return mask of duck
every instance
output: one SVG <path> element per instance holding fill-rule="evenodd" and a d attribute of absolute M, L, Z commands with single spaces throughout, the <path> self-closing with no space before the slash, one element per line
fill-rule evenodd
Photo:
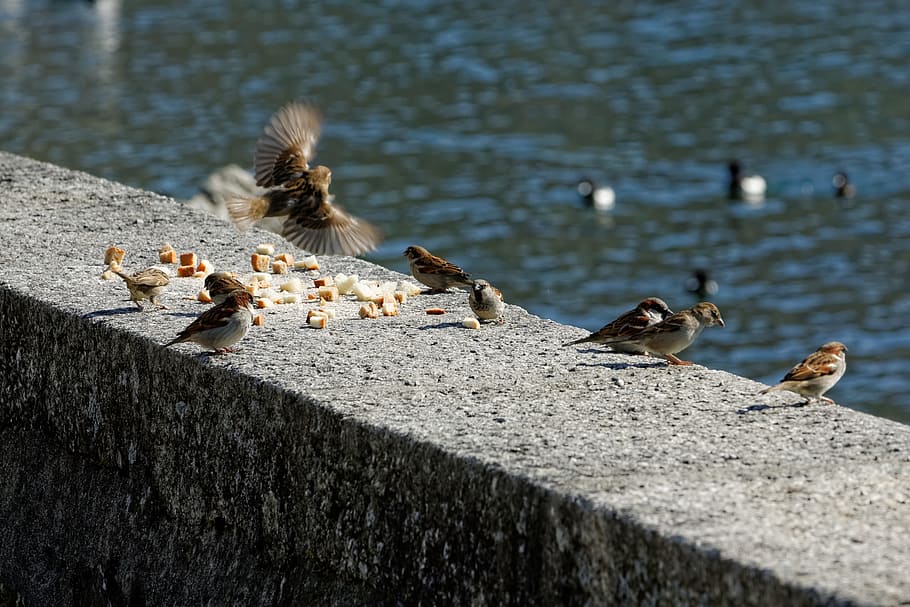
<path fill-rule="evenodd" d="M 710 278 L 706 270 L 702 269 L 696 269 L 686 281 L 685 286 L 687 290 L 701 300 L 705 299 L 716 294 L 719 290 L 718 283 L 714 280 Z"/>
<path fill-rule="evenodd" d="M 615 206 L 616 200 L 616 196 L 612 187 L 608 186 L 598 186 L 592 179 L 585 177 L 579 181 L 576 189 L 579 195 L 587 206 L 591 207 L 599 211 L 607 211 L 612 210 Z"/>
<path fill-rule="evenodd" d="M 732 199 L 739 199 L 749 202 L 759 202 L 764 199 L 767 187 L 765 179 L 759 175 L 755 174 L 751 175 L 743 175 L 740 164 L 737 160 L 733 160 L 728 163 L 728 168 L 730 173 L 729 196 Z"/>
<path fill-rule="evenodd" d="M 832 184 L 837 198 L 852 198 L 856 192 L 855 186 L 849 182 L 849 178 L 845 171 L 842 170 L 835 173 L 832 178 Z"/>

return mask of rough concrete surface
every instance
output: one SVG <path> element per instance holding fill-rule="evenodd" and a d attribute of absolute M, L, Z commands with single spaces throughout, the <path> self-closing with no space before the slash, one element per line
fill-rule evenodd
<path fill-rule="evenodd" d="M 162 299 L 172 310 L 134 312 L 121 282 L 99 280 L 106 245 L 126 248 L 129 271 L 153 264 L 164 241 L 213 261 L 218 268 L 246 271 L 254 245 L 267 240 L 300 255 L 278 237 L 262 232 L 239 233 L 223 221 L 180 206 L 170 199 L 43 163 L 0 152 L 0 586 L 31 605 L 296 604 L 434 604 L 515 605 L 678 604 L 909 604 L 910 592 L 910 428 L 837 406 L 798 407 L 795 394 L 759 396 L 757 382 L 701 367 L 668 368 L 662 361 L 560 345 L 585 333 L 509 307 L 506 322 L 468 331 L 459 324 L 469 313 L 466 292 L 412 298 L 397 317 L 360 320 L 355 301 L 344 300 L 325 331 L 304 326 L 309 303 L 272 307 L 231 356 L 200 356 L 195 344 L 161 347 L 206 306 L 184 299 L 200 290 L 201 279 L 175 279 Z M 397 280 L 401 275 L 354 258 L 324 257 L 321 272 Z M 423 308 L 440 305 L 450 312 L 428 317 Z"/>

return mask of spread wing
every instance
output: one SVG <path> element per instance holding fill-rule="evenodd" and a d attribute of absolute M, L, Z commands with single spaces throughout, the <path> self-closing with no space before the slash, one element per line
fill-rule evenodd
<path fill-rule="evenodd" d="M 285 184 L 297 178 L 308 169 L 308 162 L 313 156 L 321 130 L 321 114 L 315 106 L 298 102 L 292 102 L 282 107 L 274 114 L 257 143 L 254 160 L 256 184 L 261 187 L 268 187 Z"/>
<path fill-rule="evenodd" d="M 315 196 L 294 207 L 283 225 L 282 235 L 295 245 L 314 254 L 342 255 L 355 256 L 375 249 L 382 238 L 381 233 L 372 224 L 351 215 L 328 199 Z"/>

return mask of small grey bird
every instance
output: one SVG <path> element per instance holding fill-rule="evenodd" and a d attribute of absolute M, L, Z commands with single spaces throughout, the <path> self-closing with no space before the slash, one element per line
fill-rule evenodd
<path fill-rule="evenodd" d="M 429 287 L 431 292 L 441 292 L 453 287 L 459 287 L 472 288 L 474 282 L 468 273 L 456 265 L 440 257 L 434 255 L 421 246 L 413 245 L 407 248 L 403 254 L 408 259 L 410 271 L 416 280 Z"/>
<path fill-rule="evenodd" d="M 832 399 L 824 397 L 823 394 L 832 388 L 841 378 L 845 374 L 846 366 L 845 354 L 848 348 L 841 342 L 833 341 L 821 346 L 801 362 L 792 368 L 778 384 L 762 390 L 761 394 L 782 390 L 790 391 L 807 397 L 807 403 L 813 400 L 820 400 L 829 404 L 836 404 Z"/>
<path fill-rule="evenodd" d="M 494 287 L 487 281 L 483 279 L 477 279 L 473 283 L 469 296 L 469 303 L 472 310 L 480 320 L 489 321 L 501 319 L 505 310 L 505 304 L 500 290 Z"/>
<path fill-rule="evenodd" d="M 130 293 L 130 300 L 134 302 L 139 309 L 144 309 L 140 301 L 147 299 L 154 305 L 161 309 L 169 309 L 165 305 L 156 301 L 156 297 L 162 294 L 169 284 L 169 275 L 159 268 L 150 268 L 128 275 L 116 264 L 111 264 L 110 269 L 125 281 Z"/>

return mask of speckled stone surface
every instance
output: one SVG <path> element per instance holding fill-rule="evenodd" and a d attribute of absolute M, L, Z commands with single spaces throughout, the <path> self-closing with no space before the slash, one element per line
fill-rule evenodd
<path fill-rule="evenodd" d="M 128 271 L 152 265 L 163 242 L 213 261 L 217 269 L 248 271 L 250 252 L 262 241 L 302 256 L 275 235 L 255 231 L 242 235 L 223 221 L 182 207 L 168 198 L 0 152 L 0 583 L 30 604 L 117 604 L 575 604 L 902 604 L 910 600 L 910 428 L 836 406 L 793 406 L 801 399 L 787 393 L 759 397 L 756 382 L 703 367 L 669 368 L 661 361 L 560 345 L 585 333 L 509 306 L 505 323 L 469 330 L 459 324 L 470 313 L 465 292 L 411 298 L 396 317 L 360 320 L 357 303 L 345 298 L 325 331 L 306 327 L 307 303 L 271 307 L 231 356 L 201 356 L 195 344 L 161 347 L 206 307 L 188 299 L 201 289 L 201 279 L 175 279 L 161 300 L 172 309 L 134 311 L 122 282 L 99 280 L 106 246 L 124 247 Z M 360 260 L 325 256 L 320 272 L 393 281 L 403 276 Z M 425 315 L 429 306 L 445 307 L 444 316 Z"/>

